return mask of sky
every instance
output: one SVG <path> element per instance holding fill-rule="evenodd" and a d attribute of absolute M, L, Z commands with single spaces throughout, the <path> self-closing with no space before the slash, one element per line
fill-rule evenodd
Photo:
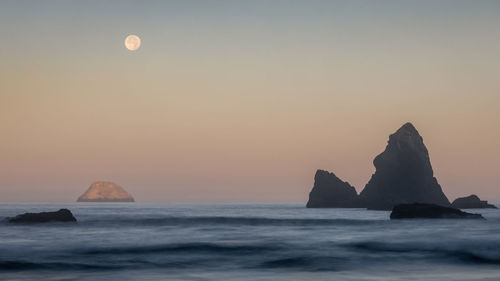
<path fill-rule="evenodd" d="M 73 202 L 93 181 L 108 180 L 120 184 L 140 202 L 306 202 L 317 168 L 331 171 L 361 191 L 374 171 L 373 158 L 384 150 L 389 135 L 406 122 L 412 122 L 420 132 L 429 151 L 436 177 L 450 200 L 473 193 L 491 202 L 500 202 L 500 185 L 498 178 L 500 155 L 500 1 L 290 1 L 123 1 L 41 1 L 5 0 L 0 2 L 0 196 L 2 202 Z M 131 52 L 124 47 L 125 36 L 136 34 L 142 39 L 141 49 Z"/>

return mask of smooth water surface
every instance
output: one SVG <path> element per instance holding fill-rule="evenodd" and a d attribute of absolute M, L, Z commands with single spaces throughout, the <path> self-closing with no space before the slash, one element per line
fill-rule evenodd
<path fill-rule="evenodd" d="M 39 204 L 1 203 L 0 211 L 0 280 L 269 280 L 500 280 L 500 210 L 468 210 L 483 214 L 488 220 L 389 220 L 389 212 L 358 209 L 306 209 L 303 204 L 187 204 L 97 203 Z M 26 212 L 50 211 L 68 207 L 74 214 L 78 223 L 54 223 L 34 225 L 13 225 L 5 222 L 5 218 Z"/>

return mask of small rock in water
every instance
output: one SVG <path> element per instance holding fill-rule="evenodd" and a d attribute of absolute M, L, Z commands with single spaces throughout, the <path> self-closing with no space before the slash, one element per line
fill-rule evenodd
<path fill-rule="evenodd" d="M 465 197 L 457 198 L 451 205 L 452 207 L 460 209 L 464 209 L 485 208 L 491 208 L 495 209 L 498 208 L 494 205 L 490 204 L 488 204 L 488 201 L 482 200 L 477 196 L 473 194 L 467 197 Z"/>
<path fill-rule="evenodd" d="M 76 218 L 73 215 L 70 210 L 66 209 L 60 209 L 60 210 L 53 212 L 28 213 L 26 213 L 7 219 L 11 223 L 35 223 L 56 222 L 76 222 Z"/>
<path fill-rule="evenodd" d="M 314 185 L 311 192 L 310 191 L 309 200 L 306 206 L 309 208 L 353 208 L 360 207 L 358 196 L 354 187 L 338 178 L 334 173 L 329 173 L 328 171 L 320 170 L 316 171 Z"/>
<path fill-rule="evenodd" d="M 394 206 L 394 207 L 390 216 L 391 219 L 411 219 L 416 218 L 439 219 L 484 219 L 481 214 L 475 214 L 464 212 L 458 209 L 431 204 L 426 204 L 417 203 L 413 204 L 402 204 Z"/>

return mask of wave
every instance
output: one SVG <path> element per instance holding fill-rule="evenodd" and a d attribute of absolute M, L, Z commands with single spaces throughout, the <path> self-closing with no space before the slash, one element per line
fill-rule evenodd
<path fill-rule="evenodd" d="M 269 253 L 279 250 L 278 246 L 262 244 L 254 245 L 234 245 L 210 243 L 174 243 L 174 244 L 139 246 L 103 247 L 88 249 L 65 250 L 50 258 L 45 257 L 34 254 L 29 258 L 21 259 L 0 260 L 0 271 L 58 270 L 65 270 L 98 271 L 128 269 L 143 269 L 154 268 L 171 270 L 193 268 L 213 268 L 228 265 L 237 265 L 239 260 L 241 266 L 248 263 L 252 260 L 257 261 L 265 257 Z"/>
<path fill-rule="evenodd" d="M 199 270 L 226 269 L 289 270 L 298 271 L 334 271 L 355 269 L 362 265 L 366 267 L 386 264 L 391 266 L 406 265 L 413 263 L 434 264 L 487 265 L 500 265 L 500 257 L 498 245 L 494 245 L 490 248 L 476 247 L 472 243 L 445 247 L 419 243 L 397 243 L 366 241 L 361 242 L 336 244 L 332 243 L 324 243 L 295 246 L 290 244 L 278 243 L 237 244 L 213 243 L 179 243 L 143 246 L 122 246 L 67 250 L 54 255 L 53 259 L 34 255 L 26 259 L 20 259 L 0 260 L 0 271 L 47 270 L 51 271 L 66 270 L 98 271 L 132 269 L 148 269 L 152 268 L 166 270 L 201 269 Z"/>
<path fill-rule="evenodd" d="M 231 254 L 242 255 L 262 253 L 268 251 L 273 251 L 279 249 L 279 247 L 268 245 L 226 245 L 211 243 L 180 243 L 178 244 L 158 245 L 127 247 L 115 247 L 99 248 L 82 251 L 77 253 L 89 255 L 111 255 L 134 254 L 143 254 L 166 253 L 210 253 Z"/>
<path fill-rule="evenodd" d="M 478 245 L 472 243 L 470 244 L 461 245 L 438 246 L 430 244 L 408 243 L 395 243 L 373 242 L 359 242 L 344 245 L 344 247 L 363 252 L 380 254 L 381 253 L 412 254 L 417 254 L 424 255 L 428 258 L 453 260 L 465 263 L 490 264 L 500 264 L 500 245 L 484 245 L 484 247 L 478 247 Z M 442 243 L 442 245 L 446 245 L 446 243 Z"/>
<path fill-rule="evenodd" d="M 280 269 L 289 270 L 312 271 L 337 271 L 342 269 L 346 269 L 349 265 L 350 261 L 347 257 L 329 256 L 301 255 L 291 257 L 281 257 L 268 260 L 263 262 L 258 265 L 258 268 L 263 269 Z"/>
<path fill-rule="evenodd" d="M 102 225 L 106 226 L 115 225 L 132 225 L 155 226 L 172 226 L 185 225 L 189 226 L 196 225 L 238 225 L 261 226 L 315 226 L 313 225 L 324 226 L 338 225 L 347 226 L 354 226 L 372 224 L 388 223 L 388 220 L 372 220 L 350 219 L 304 219 L 272 218 L 250 217 L 227 217 L 221 216 L 217 217 L 207 216 L 199 216 L 195 217 L 169 217 L 147 218 L 114 217 L 107 219 L 99 219 L 83 220 L 78 223 L 82 225 Z"/>
<path fill-rule="evenodd" d="M 116 266 L 103 264 L 83 263 L 61 262 L 31 262 L 20 260 L 7 260 L 3 261 L 0 261 L 0 271 L 14 271 L 37 270 L 112 270 L 124 268 L 123 266 Z"/>

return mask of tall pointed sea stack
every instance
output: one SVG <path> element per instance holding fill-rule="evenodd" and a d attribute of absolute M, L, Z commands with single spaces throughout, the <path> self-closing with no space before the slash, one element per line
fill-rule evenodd
<path fill-rule="evenodd" d="M 446 206 L 451 205 L 434 176 L 427 149 L 423 142 L 422 138 L 411 123 L 406 123 L 402 127 L 389 137 L 388 144 L 384 152 L 378 155 L 373 161 L 376 171 L 364 189 L 360 194 L 360 199 L 363 205 L 370 209 L 383 210 L 391 210 L 394 205 L 409 203 L 428 203 Z"/>
<path fill-rule="evenodd" d="M 313 188 L 310 193 L 308 201 L 306 206 L 309 208 L 350 208 L 359 207 L 359 199 L 356 190 L 347 182 L 345 182 L 338 178 L 335 174 L 322 170 L 317 170 L 315 176 L 315 180 Z"/>

